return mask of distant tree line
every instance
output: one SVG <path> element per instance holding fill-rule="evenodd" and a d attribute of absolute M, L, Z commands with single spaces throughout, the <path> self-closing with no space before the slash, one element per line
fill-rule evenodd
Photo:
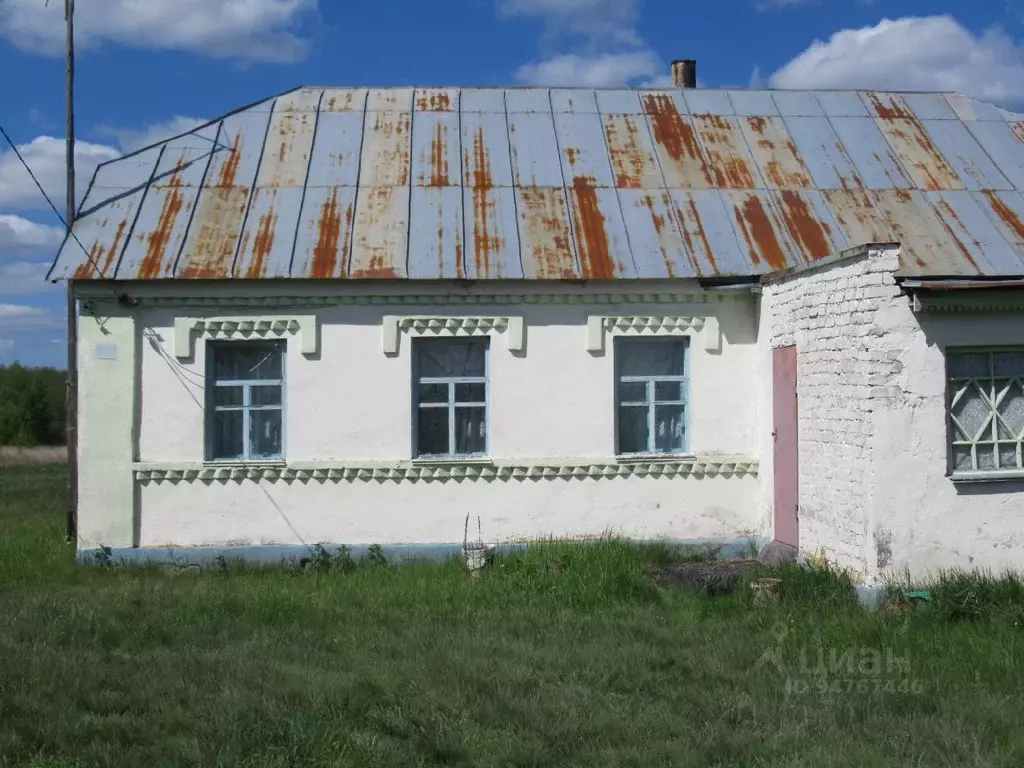
<path fill-rule="evenodd" d="M 0 366 L 0 445 L 17 446 L 59 445 L 65 443 L 66 402 L 65 397 L 67 372 L 52 368 L 28 368 L 15 363 L 9 366 Z"/>

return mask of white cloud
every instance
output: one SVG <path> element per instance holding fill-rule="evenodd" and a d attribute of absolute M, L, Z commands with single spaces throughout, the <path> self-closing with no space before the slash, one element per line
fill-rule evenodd
<path fill-rule="evenodd" d="M 818 40 L 773 75 L 770 83 L 777 88 L 851 88 L 889 90 L 957 91 L 1000 104 L 1024 104 L 1024 47 L 1015 43 L 1004 31 L 994 27 L 976 36 L 949 15 L 884 19 L 873 27 L 840 30 L 827 41 Z"/>
<path fill-rule="evenodd" d="M 63 214 L 65 203 L 66 175 L 65 166 L 65 139 L 46 136 L 40 136 L 28 143 L 19 145 L 19 150 L 52 201 Z M 49 207 L 13 151 L 0 151 L 0 206 L 11 208 L 49 210 Z M 121 153 L 112 147 L 80 141 L 76 145 L 76 191 L 80 201 L 98 164 L 119 157 Z"/>
<path fill-rule="evenodd" d="M 638 78 L 652 77 L 661 70 L 660 60 L 653 52 L 645 50 L 630 52 L 598 54 L 590 56 L 573 54 L 567 54 L 521 66 L 514 75 L 517 80 L 529 85 L 607 87 L 624 86 Z"/>
<path fill-rule="evenodd" d="M 46 275 L 50 263 L 14 262 L 10 264 L 0 264 L 0 296 L 27 295 L 39 294 L 63 290 L 62 287 L 45 280 Z"/>
<path fill-rule="evenodd" d="M 50 330 L 61 328 L 64 324 L 64 319 L 55 313 L 32 306 L 9 304 L 0 304 L 0 328 L 4 331 L 27 331 Z"/>
<path fill-rule="evenodd" d="M 309 43 L 296 33 L 302 21 L 317 11 L 317 0 L 91 0 L 80 3 L 75 20 L 76 44 L 81 49 L 96 48 L 108 43 L 135 48 L 188 51 L 210 57 L 255 61 L 288 62 L 300 59 L 308 52 Z M 40 0 L 0 0 L 0 35 L 23 51 L 48 55 L 63 55 L 65 36 L 63 14 L 64 3 L 57 0 L 47 4 Z"/>
<path fill-rule="evenodd" d="M 176 116 L 167 121 L 151 125 L 139 130 L 114 128 L 106 127 L 99 129 L 100 134 L 114 138 L 123 153 L 129 153 L 181 134 L 187 133 L 199 126 L 205 124 L 208 120 L 197 118 L 181 116 Z"/>
<path fill-rule="evenodd" d="M 6 214 L 0 214 L 0 258 L 7 252 L 20 252 L 55 249 L 61 244 L 64 232 L 62 228 L 39 224 L 16 215 Z M 0 290 L 4 284 L 0 279 Z"/>
<path fill-rule="evenodd" d="M 4 339 L 0 338 L 0 358 L 6 358 L 10 356 L 14 348 L 14 341 L 9 339 Z"/>
<path fill-rule="evenodd" d="M 638 13 L 638 0 L 499 0 L 499 12 L 505 17 L 533 17 L 543 19 L 549 34 L 555 35 L 567 33 L 581 35 L 596 44 L 609 43 L 637 45 L 642 44 L 636 32 L 636 25 Z"/>

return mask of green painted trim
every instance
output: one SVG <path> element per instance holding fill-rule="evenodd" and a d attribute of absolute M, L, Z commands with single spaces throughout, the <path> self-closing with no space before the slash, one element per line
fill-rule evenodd
<path fill-rule="evenodd" d="M 197 463 L 138 463 L 133 465 L 134 478 L 141 483 L 228 481 L 304 482 L 405 481 L 520 481 L 542 479 L 605 479 L 629 477 L 734 477 L 757 476 L 758 461 L 748 457 L 700 456 L 689 458 L 646 459 L 637 461 L 552 459 L 525 461 L 457 461 L 435 462 L 413 461 L 387 462 L 290 462 L 285 465 L 270 463 L 209 464 Z"/>

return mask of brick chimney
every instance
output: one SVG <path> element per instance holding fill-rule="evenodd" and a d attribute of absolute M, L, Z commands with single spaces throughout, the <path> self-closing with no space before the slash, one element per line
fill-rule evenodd
<path fill-rule="evenodd" d="M 686 59 L 682 60 L 676 60 L 672 62 L 671 68 L 673 85 L 678 88 L 689 89 L 696 88 L 696 61 L 692 59 Z"/>

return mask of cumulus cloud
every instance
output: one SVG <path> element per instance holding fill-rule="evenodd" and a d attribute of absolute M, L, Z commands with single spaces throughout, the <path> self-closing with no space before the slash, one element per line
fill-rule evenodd
<path fill-rule="evenodd" d="M 0 304 L 0 330 L 7 332 L 13 331 L 17 332 L 51 330 L 62 328 L 64 324 L 64 319 L 52 312 L 36 307 L 13 304 Z"/>
<path fill-rule="evenodd" d="M 0 259 L 7 253 L 23 253 L 31 251 L 42 251 L 55 249 L 61 243 L 64 232 L 62 228 L 40 224 L 16 215 L 8 214 L 0 214 Z"/>
<path fill-rule="evenodd" d="M 110 0 L 91 0 L 83 5 L 75 18 L 76 44 L 81 49 L 97 48 L 107 43 L 135 48 L 187 51 L 210 57 L 254 61 L 287 62 L 299 60 L 307 54 L 309 43 L 301 36 L 302 22 L 317 11 L 317 0 Z M 23 51 L 48 55 L 62 55 L 64 51 L 63 3 L 38 0 L 0 0 L 0 36 Z"/>
<path fill-rule="evenodd" d="M 817 40 L 807 49 L 772 75 L 770 84 L 779 88 L 851 88 L 890 90 L 957 91 L 1003 105 L 1024 104 L 1024 47 L 1016 43 L 1001 29 L 994 27 L 979 35 L 974 34 L 948 15 L 884 19 L 875 26 L 841 30 L 825 41 Z"/>
<path fill-rule="evenodd" d="M 40 136 L 28 143 L 19 145 L 19 150 L 52 201 L 63 212 L 66 185 L 65 154 L 65 139 L 46 136 Z M 49 210 L 49 207 L 13 151 L 9 149 L 0 153 L 0 206 L 7 208 Z M 76 193 L 79 200 L 83 197 L 95 168 L 102 162 L 119 157 L 121 153 L 113 147 L 80 141 L 76 145 Z"/>
<path fill-rule="evenodd" d="M 567 43 L 562 50 L 521 66 L 514 75 L 518 81 L 528 85 L 606 87 L 626 86 L 640 79 L 648 81 L 664 70 L 659 57 L 637 33 L 638 0 L 499 0 L 498 10 L 505 17 L 527 17 L 540 19 L 545 25 L 544 48 L 557 50 L 558 44 Z"/>
<path fill-rule="evenodd" d="M 0 296 L 32 295 L 64 290 L 61 286 L 44 280 L 49 267 L 49 263 L 37 263 L 20 261 L 7 264 L 0 264 Z"/>
<path fill-rule="evenodd" d="M 624 86 L 638 78 L 654 76 L 661 68 L 660 60 L 652 51 L 641 50 L 632 52 L 597 54 L 592 56 L 567 54 L 528 64 L 519 68 L 514 75 L 517 80 L 527 85 L 610 87 Z"/>
<path fill-rule="evenodd" d="M 100 134 L 115 139 L 122 152 L 127 153 L 155 144 L 169 138 L 189 132 L 201 125 L 206 124 L 208 120 L 192 117 L 176 116 L 167 121 L 155 124 L 139 129 L 129 129 L 105 127 L 98 129 Z"/>

